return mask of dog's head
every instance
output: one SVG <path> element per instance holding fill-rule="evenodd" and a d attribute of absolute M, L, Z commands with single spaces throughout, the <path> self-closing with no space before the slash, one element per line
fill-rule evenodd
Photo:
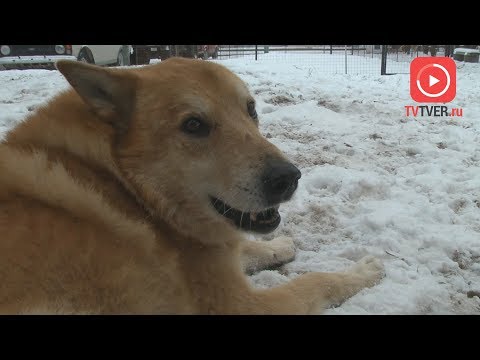
<path fill-rule="evenodd" d="M 176 226 L 180 231 L 191 235 L 208 227 L 222 225 L 260 233 L 272 232 L 280 223 L 278 208 L 281 203 L 290 199 L 297 187 L 301 172 L 283 156 L 280 151 L 260 134 L 258 127 L 259 122 L 254 99 L 243 82 L 225 67 L 211 62 L 178 58 L 173 58 L 158 64 L 134 69 L 110 69 L 74 62 L 60 61 L 56 66 L 96 115 L 115 129 L 116 134 L 113 149 L 118 168 L 139 199 L 157 216 Z"/>

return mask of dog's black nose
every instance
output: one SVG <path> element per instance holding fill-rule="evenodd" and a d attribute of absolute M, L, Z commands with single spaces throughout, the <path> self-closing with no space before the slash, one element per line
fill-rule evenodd
<path fill-rule="evenodd" d="M 291 163 L 284 161 L 277 161 L 277 162 L 270 164 L 263 179 L 265 195 L 269 204 L 273 205 L 289 199 L 295 191 L 298 185 L 298 181 L 301 177 L 301 173 L 299 169 Z"/>

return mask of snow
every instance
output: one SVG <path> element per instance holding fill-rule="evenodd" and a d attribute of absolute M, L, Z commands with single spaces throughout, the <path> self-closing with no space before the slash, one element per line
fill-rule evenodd
<path fill-rule="evenodd" d="M 217 60 L 238 74 L 249 86 L 256 98 L 262 133 L 281 149 L 302 171 L 299 188 L 291 201 L 281 206 L 282 222 L 275 232 L 262 238 L 269 239 L 281 235 L 293 236 L 297 247 L 296 259 L 277 270 L 262 271 L 249 278 L 256 287 L 269 287 L 281 284 L 305 272 L 314 271 L 341 271 L 367 254 L 372 254 L 382 259 L 386 267 L 386 276 L 379 285 L 362 291 L 338 307 L 327 309 L 326 314 L 480 314 L 480 282 L 480 90 L 480 64 L 457 62 L 457 97 L 447 106 L 464 108 L 463 118 L 405 117 L 405 105 L 417 105 L 409 96 L 409 74 L 381 76 L 372 71 L 356 74 L 345 74 L 340 71 L 331 71 L 337 66 L 306 54 L 298 54 L 293 61 L 284 61 L 280 58 Z M 0 71 L 0 133 L 12 127 L 32 110 L 66 87 L 67 83 L 56 71 L 42 70 Z"/>

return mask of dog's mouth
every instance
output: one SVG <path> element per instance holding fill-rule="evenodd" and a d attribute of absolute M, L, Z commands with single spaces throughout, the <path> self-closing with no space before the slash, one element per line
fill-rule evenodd
<path fill-rule="evenodd" d="M 247 212 L 235 209 L 219 199 L 214 197 L 210 197 L 211 202 L 216 211 L 221 215 L 234 223 L 236 227 L 246 231 L 250 231 L 260 233 L 268 233 L 276 229 L 280 223 L 281 217 L 278 211 L 278 207 L 273 207 L 257 212 Z"/>

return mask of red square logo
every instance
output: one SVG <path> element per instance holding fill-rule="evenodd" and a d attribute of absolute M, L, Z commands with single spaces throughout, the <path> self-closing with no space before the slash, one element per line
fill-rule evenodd
<path fill-rule="evenodd" d="M 456 64 L 451 58 L 445 57 L 417 57 L 410 63 L 410 93 L 413 100 L 417 102 L 432 103 L 446 103 L 452 101 L 456 95 Z"/>

